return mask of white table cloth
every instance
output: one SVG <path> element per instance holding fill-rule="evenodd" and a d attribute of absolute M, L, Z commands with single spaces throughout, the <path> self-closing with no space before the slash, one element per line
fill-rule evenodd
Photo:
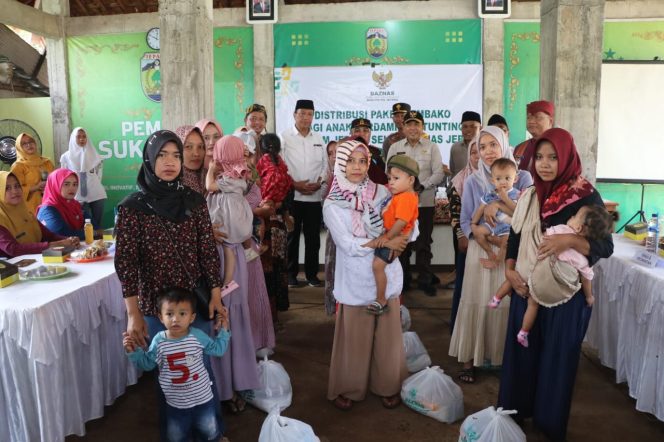
<path fill-rule="evenodd" d="M 628 382 L 630 396 L 636 399 L 636 409 L 653 414 L 660 420 L 664 420 L 664 267 L 648 268 L 637 263 L 631 259 L 639 251 L 643 251 L 644 247 L 622 236 L 614 235 L 615 248 L 613 256 L 599 261 L 593 268 L 595 272 L 593 283 L 593 290 L 596 300 L 586 338 L 587 342 L 598 350 L 599 357 L 602 364 L 616 370 L 616 383 Z"/>
<path fill-rule="evenodd" d="M 84 435 L 86 421 L 104 416 L 104 405 L 109 405 L 125 391 L 126 386 L 137 382 L 137 371 L 128 361 L 122 346 L 122 333 L 126 328 L 126 311 L 112 256 L 102 261 L 91 263 L 65 263 L 74 274 L 62 278 L 48 281 L 21 281 L 0 290 L 0 440 L 21 441 L 61 441 L 69 434 Z M 9 260 L 14 263 L 23 258 L 33 258 L 38 261 L 29 268 L 43 264 L 41 255 L 28 255 Z"/>

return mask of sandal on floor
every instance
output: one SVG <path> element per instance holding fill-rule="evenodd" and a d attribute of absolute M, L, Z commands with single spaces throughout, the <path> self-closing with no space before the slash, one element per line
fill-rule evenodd
<path fill-rule="evenodd" d="M 389 311 L 389 307 L 387 304 L 383 305 L 381 304 L 377 301 L 374 301 L 366 307 L 366 312 L 374 315 L 379 316 L 388 311 Z"/>
<path fill-rule="evenodd" d="M 338 395 L 333 402 L 334 406 L 339 409 L 343 411 L 347 411 L 351 409 L 353 404 L 351 399 L 345 397 L 341 395 Z"/>
<path fill-rule="evenodd" d="M 235 395 L 232 399 L 225 401 L 230 412 L 234 414 L 238 414 L 244 411 L 246 407 L 246 402 L 240 395 Z"/>
<path fill-rule="evenodd" d="M 463 369 L 458 376 L 459 380 L 465 383 L 471 384 L 475 382 L 475 369 L 476 368 L 472 367 L 468 369 Z"/>
<path fill-rule="evenodd" d="M 393 395 L 395 396 L 385 397 L 381 397 L 381 402 L 384 407 L 388 409 L 393 409 L 397 407 L 401 404 L 401 399 L 399 395 Z"/>

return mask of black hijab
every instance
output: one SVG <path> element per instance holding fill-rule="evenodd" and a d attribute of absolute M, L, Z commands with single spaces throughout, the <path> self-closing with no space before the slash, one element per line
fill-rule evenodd
<path fill-rule="evenodd" d="M 140 190 L 128 196 L 120 202 L 120 206 L 128 207 L 149 214 L 154 214 L 179 224 L 191 215 L 193 209 L 205 203 L 204 198 L 198 193 L 183 185 L 181 181 L 183 173 L 183 167 L 177 178 L 171 181 L 165 181 L 156 176 L 154 168 L 158 154 L 167 142 L 175 142 L 182 159 L 183 151 L 183 146 L 179 137 L 173 132 L 166 130 L 159 130 L 149 136 L 144 145 L 143 152 L 143 162 L 137 178 L 137 183 Z"/>

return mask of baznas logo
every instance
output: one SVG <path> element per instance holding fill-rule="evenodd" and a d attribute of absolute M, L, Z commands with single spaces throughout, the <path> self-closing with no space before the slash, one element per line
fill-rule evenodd
<path fill-rule="evenodd" d="M 393 76 L 391 70 L 386 73 L 381 72 L 381 73 L 374 71 L 372 74 L 372 78 L 376 86 L 380 89 L 386 89 L 389 85 L 392 80 Z"/>
<path fill-rule="evenodd" d="M 141 85 L 146 96 L 151 100 L 157 102 L 161 102 L 161 84 L 160 61 L 160 53 L 145 53 L 141 61 Z"/>
<path fill-rule="evenodd" d="M 375 58 L 379 58 L 383 56 L 387 51 L 388 47 L 388 34 L 386 28 L 369 28 L 366 33 L 366 47 L 367 51 L 371 57 Z"/>

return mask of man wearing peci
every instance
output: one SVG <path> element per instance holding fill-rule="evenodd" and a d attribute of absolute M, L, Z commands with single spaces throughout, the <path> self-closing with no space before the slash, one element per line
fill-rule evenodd
<path fill-rule="evenodd" d="M 294 116 L 294 126 L 281 133 L 282 147 L 282 155 L 293 181 L 293 187 L 295 191 L 294 199 L 290 211 L 294 219 L 294 230 L 288 234 L 288 278 L 290 287 L 297 287 L 299 283 L 297 277 L 299 266 L 299 251 L 300 233 L 304 233 L 305 251 L 305 258 L 304 262 L 305 274 L 308 284 L 315 287 L 322 286 L 317 276 L 319 264 L 318 259 L 320 244 L 319 234 L 322 221 L 322 197 L 321 186 L 328 177 L 328 160 L 324 142 L 321 135 L 311 130 L 314 114 L 314 104 L 312 100 L 297 100 Z"/>
<path fill-rule="evenodd" d="M 416 160 L 419 166 L 420 173 L 418 177 L 423 189 L 419 196 L 419 213 L 418 220 L 420 233 L 415 242 L 410 244 L 399 257 L 402 265 L 404 277 L 404 290 L 410 287 L 412 276 L 410 270 L 410 257 L 413 249 L 415 249 L 416 257 L 416 268 L 418 272 L 418 288 L 422 289 L 429 296 L 436 296 L 435 277 L 431 269 L 431 260 L 433 256 L 431 250 L 434 216 L 435 196 L 437 185 L 441 183 L 445 175 L 445 171 L 440 152 L 439 147 L 428 139 L 423 137 L 424 131 L 424 119 L 420 112 L 410 110 L 404 119 L 404 131 L 406 138 L 392 145 L 388 154 L 387 163 L 392 156 L 399 155 L 407 155 Z"/>
<path fill-rule="evenodd" d="M 555 112 L 554 104 L 548 101 L 540 100 L 527 104 L 527 125 L 526 127 L 532 138 L 521 143 L 514 148 L 514 156 L 519 165 L 519 169 L 529 171 L 534 161 L 534 153 L 537 141 L 542 134 L 547 130 L 553 127 Z"/>

